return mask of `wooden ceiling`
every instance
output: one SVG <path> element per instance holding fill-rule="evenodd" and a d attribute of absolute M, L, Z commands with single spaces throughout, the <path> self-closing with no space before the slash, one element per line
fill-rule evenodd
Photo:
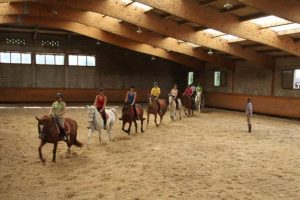
<path fill-rule="evenodd" d="M 147 11 L 135 6 L 132 2 L 127 3 L 121 0 L 45 0 L 0 0 L 0 22 L 3 26 L 7 24 L 15 24 L 43 26 L 71 31 L 101 40 L 107 39 L 94 33 L 94 28 L 122 38 L 122 42 L 128 40 L 125 48 L 130 48 L 134 44 L 134 50 L 139 51 L 138 44 L 151 46 L 155 48 L 148 52 L 144 48 L 143 52 L 151 54 L 157 50 L 156 56 L 164 57 L 166 55 L 160 55 L 163 49 L 169 54 L 174 53 L 178 54 L 202 61 L 208 62 L 230 68 L 234 68 L 234 60 L 245 60 L 269 68 L 274 68 L 274 58 L 300 56 L 300 31 L 288 32 L 280 35 L 268 28 L 263 28 L 249 20 L 265 16 L 274 15 L 296 23 L 300 22 L 300 2 L 296 0 L 273 0 L 271 5 L 269 0 L 166 0 L 162 1 L 140 0 L 134 1 L 153 7 Z M 229 41 L 220 36 L 212 36 L 203 30 L 210 28 L 245 39 L 242 41 Z M 77 31 L 67 23 L 80 24 L 85 30 Z M 223 7 L 227 2 L 233 6 L 229 9 Z M 209 48 L 213 51 L 214 55 L 208 55 Z M 136 31 L 140 26 L 142 33 L 138 34 Z M 61 21 L 62 23 L 55 25 L 54 21 Z"/>

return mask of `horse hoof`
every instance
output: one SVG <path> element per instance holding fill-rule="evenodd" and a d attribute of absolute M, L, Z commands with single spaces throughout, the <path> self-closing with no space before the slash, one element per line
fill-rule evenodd
<path fill-rule="evenodd" d="M 51 161 L 55 163 L 56 161 L 57 160 L 53 160 Z"/>
<path fill-rule="evenodd" d="M 44 164 L 46 161 L 45 159 L 41 159 L 41 160 Z"/>

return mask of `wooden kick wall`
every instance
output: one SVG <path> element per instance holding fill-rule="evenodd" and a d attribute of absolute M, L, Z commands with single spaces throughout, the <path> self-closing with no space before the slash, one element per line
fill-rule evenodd
<path fill-rule="evenodd" d="M 249 97 L 252 101 L 255 114 L 256 113 L 260 113 L 274 115 L 287 117 L 300 118 L 300 98 L 288 97 L 264 96 L 259 96 L 240 94 L 225 93 L 207 92 L 205 96 L 206 105 L 213 107 L 237 110 L 245 110 L 246 99 Z"/>

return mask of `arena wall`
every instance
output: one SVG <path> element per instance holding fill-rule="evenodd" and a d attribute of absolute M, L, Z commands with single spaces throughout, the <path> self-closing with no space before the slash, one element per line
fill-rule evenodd
<path fill-rule="evenodd" d="M 85 100 L 85 97 L 81 97 L 81 94 L 85 94 L 84 90 L 93 91 L 93 97 L 95 94 L 95 89 L 100 88 L 104 88 L 113 94 L 117 91 L 121 93 L 122 98 L 118 99 L 119 103 L 124 97 L 124 91 L 134 84 L 138 90 L 146 92 L 140 96 L 149 93 L 154 81 L 158 81 L 165 97 L 168 92 L 174 83 L 178 83 L 182 90 L 186 85 L 189 68 L 173 62 L 157 57 L 153 60 L 151 56 L 117 47 L 103 42 L 97 45 L 96 40 L 78 36 L 72 36 L 68 40 L 66 35 L 51 35 L 39 34 L 35 40 L 32 40 L 32 34 L 18 34 L 0 33 L 0 51 L 7 51 L 37 52 L 46 53 L 84 54 L 96 55 L 96 67 L 89 67 L 67 66 L 66 60 L 64 66 L 37 65 L 34 62 L 30 65 L 6 64 L 0 64 L 0 89 L 1 91 L 0 102 L 30 102 L 30 95 L 29 94 L 36 95 L 40 92 L 43 93 L 40 100 L 43 102 L 53 100 L 53 96 L 58 91 L 64 91 L 68 93 L 68 88 L 71 95 L 75 91 L 80 91 L 78 94 L 78 99 L 70 98 L 74 102 L 80 102 Z M 17 37 L 25 38 L 31 42 L 23 46 L 9 45 L 5 44 L 5 37 Z M 41 40 L 56 40 L 60 41 L 60 47 L 54 48 L 41 47 Z M 10 92 L 27 93 L 29 96 L 21 95 L 19 99 L 13 96 L 17 93 L 10 94 Z M 33 97 L 32 102 L 39 101 Z M 48 88 L 45 93 L 42 89 Z M 116 99 L 115 96 L 110 99 Z"/>

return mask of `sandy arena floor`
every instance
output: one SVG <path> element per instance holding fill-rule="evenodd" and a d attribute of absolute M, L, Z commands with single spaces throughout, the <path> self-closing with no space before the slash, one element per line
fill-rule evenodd
<path fill-rule="evenodd" d="M 170 122 L 168 112 L 161 128 L 155 128 L 152 118 L 149 127 L 143 134 L 139 133 L 129 137 L 121 131 L 120 121 L 114 126 L 113 133 L 116 140 L 100 147 L 97 134 L 94 134 L 90 149 L 73 147 L 71 156 L 66 153 L 66 145 L 62 142 L 58 145 L 57 160 L 56 164 L 51 162 L 53 144 L 47 144 L 43 149 L 44 156 L 47 160 L 44 165 L 39 159 L 37 150 L 39 143 L 37 131 L 37 122 L 34 117 L 49 113 L 47 108 L 33 109 L 16 108 L 14 109 L 0 109 L 0 199 L 54 199 L 68 199 L 139 200 L 203 200 L 278 200 L 300 200 L 300 122 L 296 121 L 255 115 L 253 121 L 253 134 L 247 134 L 244 113 L 211 109 L 204 113 L 175 122 Z M 85 144 L 87 133 L 87 114 L 86 109 L 69 109 L 67 116 L 74 118 L 79 124 L 79 132 L 78 139 Z"/>

